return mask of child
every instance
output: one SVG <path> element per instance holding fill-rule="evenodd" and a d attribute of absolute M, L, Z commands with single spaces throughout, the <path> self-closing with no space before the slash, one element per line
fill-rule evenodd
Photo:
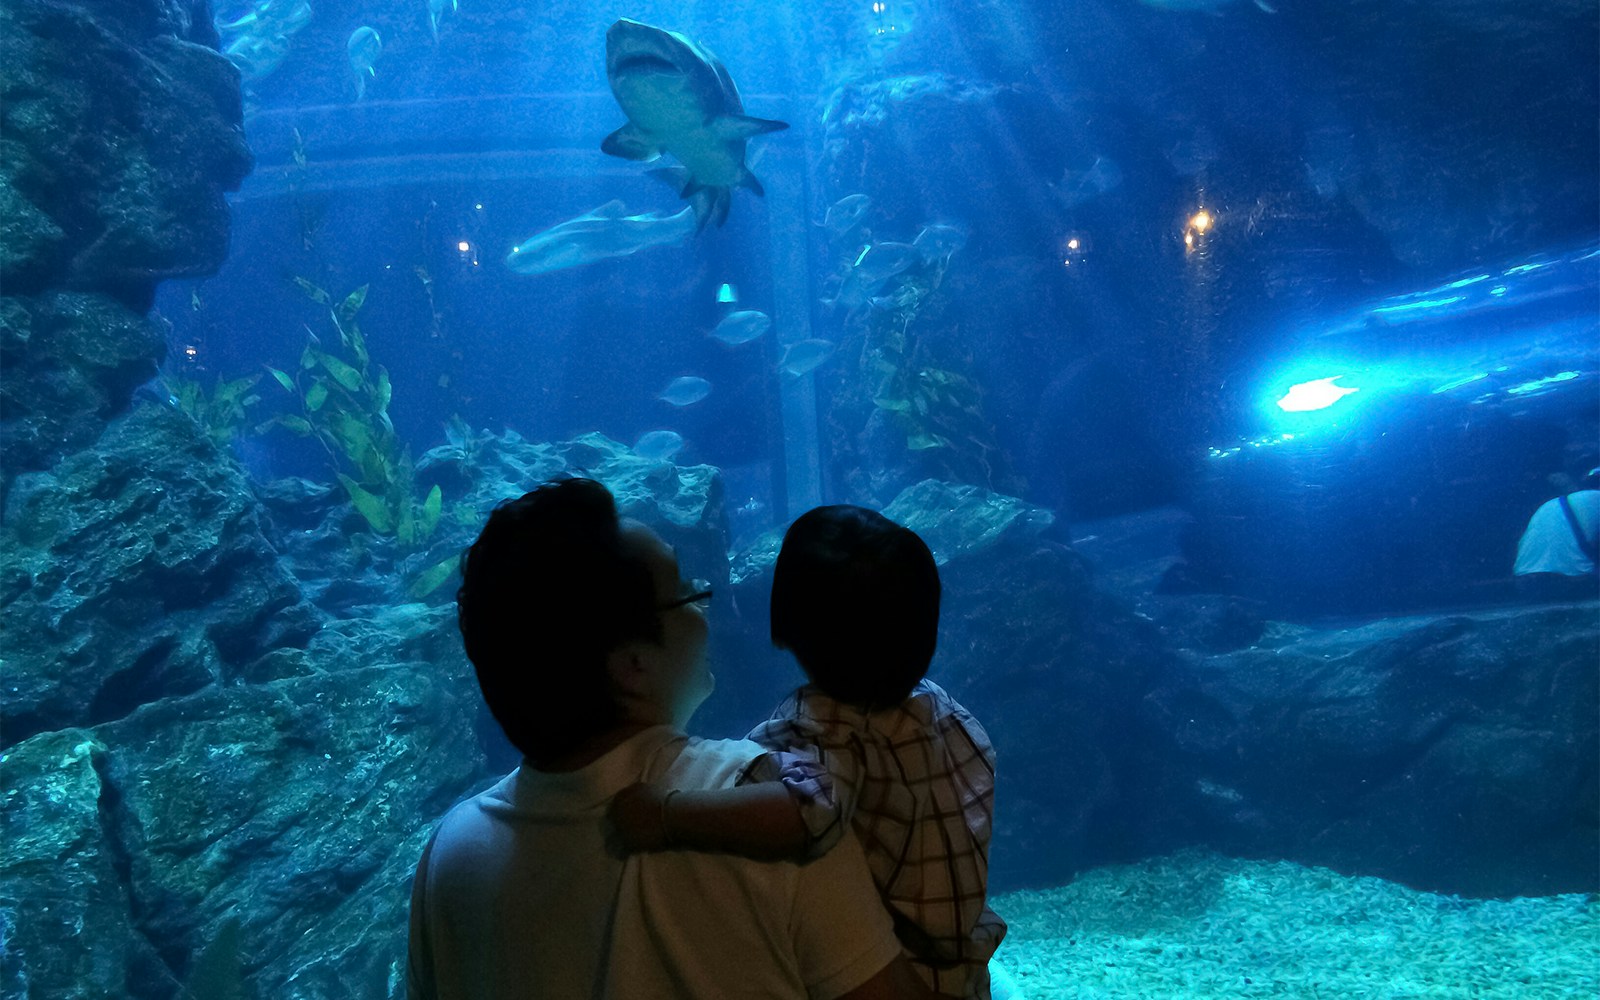
<path fill-rule="evenodd" d="M 909 960 L 935 992 L 963 998 L 990 998 L 987 965 L 1005 933 L 1005 924 L 985 903 L 993 802 L 994 752 L 981 725 L 943 689 L 924 678 L 936 646 L 940 596 L 938 570 L 929 549 L 915 533 L 870 510 L 842 505 L 816 508 L 799 518 L 787 532 L 775 567 L 770 631 L 775 645 L 793 652 L 809 680 L 748 736 L 771 751 L 751 763 L 736 790 L 679 792 L 637 785 L 616 796 L 611 816 L 624 846 L 632 850 L 683 849 L 730 852 L 750 857 L 801 861 L 819 856 L 839 840 L 847 823 L 853 828 Z"/>

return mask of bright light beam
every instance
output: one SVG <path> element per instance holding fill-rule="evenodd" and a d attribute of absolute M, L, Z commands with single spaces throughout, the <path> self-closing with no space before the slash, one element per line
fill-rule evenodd
<path fill-rule="evenodd" d="M 1283 397 L 1277 401 L 1278 407 L 1287 412 L 1305 412 L 1328 408 L 1345 396 L 1361 391 L 1357 388 L 1349 388 L 1332 385 L 1336 380 L 1345 376 L 1339 375 L 1297 384 L 1291 387 Z"/>

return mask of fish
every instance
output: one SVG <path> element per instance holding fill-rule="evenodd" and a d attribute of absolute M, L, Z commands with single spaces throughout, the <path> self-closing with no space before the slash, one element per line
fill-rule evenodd
<path fill-rule="evenodd" d="M 675 431 L 663 429 L 646 432 L 633 445 L 634 452 L 641 457 L 656 461 L 671 461 L 684 446 L 684 439 Z"/>
<path fill-rule="evenodd" d="M 427 7 L 429 15 L 430 26 L 434 42 L 438 42 L 438 26 L 447 4 L 452 13 L 457 12 L 459 8 L 458 0 L 427 0 Z"/>
<path fill-rule="evenodd" d="M 789 375 L 798 377 L 808 374 L 827 361 L 835 353 L 836 345 L 830 341 L 812 338 L 799 341 L 787 346 L 778 365 L 779 370 Z"/>
<path fill-rule="evenodd" d="M 1193 176 L 1200 173 L 1221 156 L 1221 144 L 1212 131 L 1201 125 L 1195 131 L 1192 137 L 1175 142 L 1164 154 L 1168 163 L 1179 176 Z"/>
<path fill-rule="evenodd" d="M 682 165 L 653 171 L 653 175 L 671 184 L 694 209 L 699 229 L 713 219 L 719 227 L 726 221 L 733 187 L 742 186 L 761 196 L 765 190 L 746 164 L 747 141 L 755 136 L 788 128 L 788 122 L 745 116 L 740 96 L 725 66 L 708 50 L 682 34 L 624 18 L 611 25 L 606 35 L 606 67 L 608 83 L 628 122 L 603 139 L 602 152 L 626 159 L 649 162 L 668 152 Z"/>
<path fill-rule="evenodd" d="M 835 298 L 824 305 L 840 306 L 848 310 L 857 308 L 880 294 L 889 280 L 921 262 L 923 256 L 912 244 L 885 242 L 864 247 L 846 275 Z"/>
<path fill-rule="evenodd" d="M 821 224 L 831 239 L 840 240 L 858 227 L 871 205 L 870 196 L 858 193 L 843 197 L 829 207 Z"/>
<path fill-rule="evenodd" d="M 672 215 L 656 212 L 628 216 L 621 200 L 614 200 L 581 215 L 546 229 L 513 248 L 505 259 L 506 267 L 518 274 L 535 275 L 630 255 L 646 248 L 681 244 L 698 230 L 693 210 L 687 207 Z"/>
<path fill-rule="evenodd" d="M 936 223 L 924 227 L 913 241 L 912 247 L 918 252 L 925 263 L 947 264 L 951 256 L 965 246 L 968 240 L 968 233 L 964 228 L 942 223 Z"/>
<path fill-rule="evenodd" d="M 1082 170 L 1064 169 L 1061 180 L 1052 187 L 1056 196 L 1066 207 L 1071 208 L 1091 201 L 1117 188 L 1122 184 L 1124 176 L 1120 166 L 1113 160 L 1104 156 L 1097 156 L 1088 168 Z"/>
<path fill-rule="evenodd" d="M 721 320 L 711 332 L 711 336 L 730 346 L 743 344 L 758 339 L 770 329 L 772 322 L 769 316 L 763 312 L 752 310 L 741 310 L 730 314 Z"/>
<path fill-rule="evenodd" d="M 347 55 L 350 68 L 355 75 L 358 101 L 364 98 L 366 81 L 369 76 L 375 76 L 375 64 L 382 51 L 382 41 L 377 31 L 369 26 L 361 26 L 354 30 L 347 41 Z"/>
<path fill-rule="evenodd" d="M 434 32 L 434 42 L 438 43 L 438 21 L 445 16 L 445 5 L 450 6 L 450 13 L 455 13 L 461 9 L 461 4 L 456 0 L 427 0 L 427 27 Z"/>
<path fill-rule="evenodd" d="M 711 383 L 705 379 L 695 376 L 682 376 L 671 381 L 656 398 L 676 407 L 685 407 L 705 399 L 711 391 Z"/>

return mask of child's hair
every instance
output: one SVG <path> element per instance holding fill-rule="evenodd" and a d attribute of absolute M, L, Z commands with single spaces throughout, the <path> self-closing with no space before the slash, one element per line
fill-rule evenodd
<path fill-rule="evenodd" d="M 868 709 L 886 708 L 904 700 L 927 671 L 936 647 L 941 590 L 937 567 L 929 548 L 915 533 L 873 511 L 850 505 L 818 506 L 797 519 L 786 534 L 775 567 L 771 603 L 771 638 L 776 647 L 790 649 L 811 681 L 834 699 Z"/>

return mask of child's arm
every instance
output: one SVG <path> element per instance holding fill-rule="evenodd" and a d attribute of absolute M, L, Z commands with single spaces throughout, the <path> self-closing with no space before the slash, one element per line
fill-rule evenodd
<path fill-rule="evenodd" d="M 807 856 L 810 837 L 802 817 L 800 803 L 782 782 L 759 782 L 729 789 L 680 791 L 638 783 L 619 792 L 610 806 L 610 818 L 624 849 L 631 852 L 677 849 L 730 853 L 757 860 L 800 860 Z"/>

